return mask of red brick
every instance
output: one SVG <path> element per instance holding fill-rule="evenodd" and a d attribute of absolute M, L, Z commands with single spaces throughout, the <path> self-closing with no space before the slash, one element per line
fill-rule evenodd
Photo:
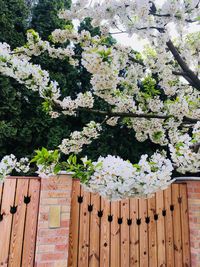
<path fill-rule="evenodd" d="M 46 263 L 42 262 L 44 263 L 37 263 L 36 262 L 35 267 L 54 267 L 54 263 L 52 262 L 44 262 Z"/>
<path fill-rule="evenodd" d="M 39 237 L 44 237 L 46 236 L 51 237 L 58 236 L 56 237 L 63 236 L 64 236 L 68 234 L 69 230 L 66 228 L 60 228 L 56 229 L 39 229 L 38 234 Z"/>
<path fill-rule="evenodd" d="M 67 227 L 68 229 L 70 222 L 69 220 L 62 220 L 61 223 L 61 227 Z"/>
<path fill-rule="evenodd" d="M 41 205 L 54 205 L 58 204 L 58 199 L 54 198 L 41 198 Z"/>
<path fill-rule="evenodd" d="M 50 261 L 62 260 L 66 259 L 66 254 L 64 253 L 57 253 L 53 252 L 55 253 L 50 253 L 39 255 L 39 259 L 42 261 L 47 261 L 45 260 Z"/>
<path fill-rule="evenodd" d="M 194 189 L 195 194 L 196 193 L 200 193 L 200 186 L 195 188 Z"/>
<path fill-rule="evenodd" d="M 191 194 L 190 198 L 195 199 L 199 199 L 200 197 L 200 193 L 192 193 L 192 196 Z"/>
<path fill-rule="evenodd" d="M 41 197 L 44 198 L 66 198 L 70 196 L 71 192 L 70 190 L 62 190 L 64 191 L 60 190 L 59 191 L 55 190 L 51 190 L 53 191 L 47 190 L 49 191 L 42 191 L 41 193 Z"/>
<path fill-rule="evenodd" d="M 48 220 L 48 213 L 42 213 L 42 211 L 39 215 L 39 220 L 46 220 L 44 221 Z"/>
<path fill-rule="evenodd" d="M 55 250 L 58 251 L 67 251 L 68 249 L 68 244 L 64 244 L 66 245 L 55 245 Z"/>
<path fill-rule="evenodd" d="M 38 243 L 41 244 L 64 244 L 66 243 L 68 239 L 67 240 L 67 236 L 60 236 L 58 237 L 38 237 Z"/>
<path fill-rule="evenodd" d="M 50 252 L 54 252 L 55 248 L 55 245 L 39 245 L 37 249 L 38 249 L 39 253 Z"/>

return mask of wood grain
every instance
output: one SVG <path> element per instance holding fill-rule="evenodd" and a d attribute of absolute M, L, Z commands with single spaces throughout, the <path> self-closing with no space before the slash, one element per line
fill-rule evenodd
<path fill-rule="evenodd" d="M 13 215 L 10 212 L 10 207 L 14 205 L 15 197 L 16 179 L 10 180 L 11 179 L 6 179 L 4 185 L 3 195 L 2 200 L 1 213 L 3 213 L 4 214 L 3 219 L 0 223 L 0 236 L 1 234 L 0 243 L 0 266 L 8 266 L 9 256 L 10 237 L 12 226 L 12 219 Z"/>
<path fill-rule="evenodd" d="M 181 267 L 183 266 L 182 257 L 182 246 L 181 227 L 181 222 L 180 217 L 181 219 L 180 210 L 180 204 L 178 203 L 179 195 L 179 185 L 177 184 L 173 184 L 172 187 L 172 204 L 174 205 L 173 218 L 173 225 L 174 243 L 174 256 L 175 266 L 177 267 Z"/>
<path fill-rule="evenodd" d="M 129 200 L 122 200 L 121 203 L 121 218 L 123 219 L 123 223 L 121 225 L 121 267 L 125 267 L 129 266 L 129 257 L 130 259 L 129 250 L 130 245 L 129 234 L 129 227 L 127 223 L 127 219 L 128 219 L 130 215 L 129 212 Z"/>
<path fill-rule="evenodd" d="M 182 238 L 183 256 L 183 265 L 184 267 L 188 267 L 191 266 L 190 255 L 190 249 L 189 230 L 188 217 L 188 213 L 187 194 L 187 188 L 186 184 L 181 184 L 179 185 L 180 189 L 181 207 L 181 220 L 182 234 Z"/>
<path fill-rule="evenodd" d="M 23 248 L 22 263 L 22 267 L 33 267 L 34 265 L 34 261 L 36 242 L 36 235 L 37 231 L 38 215 L 40 196 L 40 180 L 38 179 L 32 179 L 30 180 L 29 181 L 29 189 L 28 194 L 31 198 L 31 200 L 29 204 L 27 204 L 26 218 L 25 225 L 24 239 Z"/>
<path fill-rule="evenodd" d="M 174 267 L 174 249 L 173 230 L 173 225 L 172 210 L 171 212 L 170 207 L 172 203 L 172 196 L 171 185 L 169 188 L 164 191 L 164 207 L 166 211 L 165 222 L 165 231 L 166 249 L 166 259 L 167 267 Z"/>
<path fill-rule="evenodd" d="M 100 267 L 109 267 L 110 257 L 110 222 L 108 222 L 108 216 L 110 213 L 110 201 L 107 200 L 102 198 L 101 201 L 101 210 L 103 210 L 103 215 L 101 219 L 101 231 L 100 250 Z"/>
<path fill-rule="evenodd" d="M 89 219 L 90 215 L 88 211 L 88 205 L 90 202 L 90 193 L 86 191 L 83 190 L 82 194 L 83 196 L 83 202 L 80 206 L 80 219 L 79 238 L 79 249 L 78 262 L 78 266 L 88 266 L 88 262 L 89 258 L 88 259 L 89 253 Z"/>
<path fill-rule="evenodd" d="M 130 267 L 139 267 L 140 265 L 139 245 L 139 227 L 136 223 L 136 219 L 139 218 L 139 200 L 137 199 L 130 199 L 130 218 L 132 219 L 132 223 L 130 226 Z"/>
<path fill-rule="evenodd" d="M 155 197 L 148 199 L 148 216 L 150 219 L 150 221 L 148 225 L 148 232 L 149 250 L 149 267 L 157 267 L 157 232 L 156 223 L 154 219 L 154 215 L 156 214 L 156 201 Z"/>
<path fill-rule="evenodd" d="M 98 212 L 100 209 L 100 196 L 97 194 L 92 194 L 91 197 L 91 205 L 93 205 L 93 209 L 91 213 L 90 222 L 90 237 L 89 256 L 89 267 L 99 267 L 100 263 L 100 255 L 99 251 L 100 247 L 100 219 L 98 216 Z"/>
<path fill-rule="evenodd" d="M 162 267 L 166 266 L 166 262 L 165 243 L 165 223 L 164 218 L 162 214 L 162 212 L 164 208 L 164 204 L 163 191 L 160 191 L 156 193 L 156 213 L 158 216 L 158 220 L 156 221 L 157 227 L 157 252 L 158 258 L 157 256 L 158 261 L 158 265 L 159 267 L 162 266 Z"/>
<path fill-rule="evenodd" d="M 78 196 L 80 196 L 81 190 L 80 186 L 80 182 L 77 180 L 73 180 L 72 187 L 72 192 L 71 209 L 70 222 L 69 241 L 69 248 L 68 263 L 68 267 L 77 267 L 77 263 L 78 259 L 77 255 L 78 253 L 79 231 L 79 226 L 80 216 L 79 211 L 80 213 L 80 205 L 78 202 Z"/>
<path fill-rule="evenodd" d="M 148 227 L 146 223 L 145 224 L 145 219 L 147 216 L 147 200 L 145 199 L 140 199 L 139 204 L 139 218 L 141 218 L 141 223 L 139 226 L 139 230 L 140 248 L 140 267 L 148 267 L 148 231 Z"/>
<path fill-rule="evenodd" d="M 120 235 L 121 229 L 119 224 L 118 223 L 118 219 L 120 216 L 120 205 L 119 201 L 114 201 L 116 202 L 111 202 L 111 215 L 113 216 L 113 220 L 111 224 L 111 249 L 110 262 L 110 266 L 113 267 L 120 267 L 120 261 L 121 263 L 120 256 L 120 250 L 121 246 L 120 241 Z"/>
<path fill-rule="evenodd" d="M 1 210 L 1 203 L 3 191 L 3 183 L 0 183 L 0 212 Z"/>
<path fill-rule="evenodd" d="M 21 266 L 22 244 L 23 246 L 24 231 L 26 211 L 26 205 L 24 202 L 24 196 L 27 196 L 28 190 L 28 185 L 29 181 L 25 179 L 18 179 L 17 182 L 16 194 L 15 201 L 15 206 L 17 206 L 17 211 L 13 217 L 13 221 L 11 237 L 10 251 L 9 258 L 9 262 L 8 266 L 10 267 Z"/>

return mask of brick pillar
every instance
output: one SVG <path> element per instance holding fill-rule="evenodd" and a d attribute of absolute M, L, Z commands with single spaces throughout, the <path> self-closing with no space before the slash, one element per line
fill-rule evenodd
<path fill-rule="evenodd" d="M 188 194 L 188 200 L 189 220 L 190 236 L 191 256 L 192 267 L 196 267 L 200 266 L 200 181 L 189 181 L 191 182 L 187 182 Z"/>
<path fill-rule="evenodd" d="M 59 176 L 46 179 L 45 178 L 41 179 L 41 189 L 40 202 L 38 224 L 35 261 L 35 267 L 67 267 L 68 249 L 68 242 L 69 228 L 70 216 L 71 198 L 72 180 L 69 175 L 59 175 Z M 60 226 L 53 226 L 49 224 L 52 219 L 60 222 Z M 52 211 L 52 206 L 54 210 L 56 210 L 57 214 L 53 216 L 50 215 Z M 60 220 L 58 219 L 60 214 Z"/>

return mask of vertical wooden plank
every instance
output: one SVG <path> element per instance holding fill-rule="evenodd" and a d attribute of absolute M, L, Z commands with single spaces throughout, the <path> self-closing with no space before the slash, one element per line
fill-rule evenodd
<path fill-rule="evenodd" d="M 181 234 L 181 230 L 180 211 L 180 205 L 178 201 L 179 197 L 179 185 L 177 184 L 173 184 L 172 187 L 172 202 L 174 206 L 173 217 L 173 225 L 174 243 L 174 250 L 175 266 L 177 267 L 181 267 L 183 266 L 182 257 L 182 245 Z"/>
<path fill-rule="evenodd" d="M 113 216 L 113 220 L 111 224 L 111 245 L 110 266 L 113 267 L 120 267 L 120 233 L 121 231 L 120 226 L 118 223 L 118 219 L 120 216 L 120 202 L 118 201 L 113 201 L 115 202 L 111 202 L 111 213 Z"/>
<path fill-rule="evenodd" d="M 4 183 L 0 182 L 0 209 L 1 207 L 1 203 L 3 190 L 3 184 Z"/>
<path fill-rule="evenodd" d="M 166 213 L 165 218 L 165 231 L 166 249 L 166 263 L 168 267 L 174 267 L 174 249 L 173 230 L 173 225 L 172 212 L 170 209 L 170 207 L 172 203 L 172 198 L 171 185 L 169 188 L 164 191 L 164 204 Z"/>
<path fill-rule="evenodd" d="M 108 216 L 110 213 L 110 201 L 102 198 L 101 201 L 101 208 L 103 211 L 103 215 L 101 219 L 101 231 L 100 250 L 100 267 L 109 267 L 110 255 L 110 222 L 108 222 Z"/>
<path fill-rule="evenodd" d="M 71 211 L 70 220 L 69 240 L 69 250 L 68 263 L 68 267 L 76 267 L 77 265 L 77 261 L 78 257 L 77 256 L 78 250 L 79 230 L 79 219 L 80 221 L 79 215 L 80 209 L 80 205 L 78 202 L 78 196 L 80 196 L 80 182 L 77 180 L 73 180 L 72 189 Z"/>
<path fill-rule="evenodd" d="M 9 266 L 10 267 L 21 266 L 21 260 L 22 250 L 23 240 L 26 211 L 26 205 L 24 202 L 24 196 L 27 196 L 29 180 L 27 179 L 18 179 L 17 182 L 16 194 L 15 201 L 15 205 L 17 208 L 17 212 L 14 214 L 13 219 L 10 248 L 9 261 L 8 267 Z"/>
<path fill-rule="evenodd" d="M 127 219 L 129 218 L 129 200 L 122 200 L 121 203 L 121 217 L 123 220 L 121 226 L 121 267 L 125 267 L 129 266 L 129 248 L 130 244 L 129 237 L 129 227 L 127 223 Z"/>
<path fill-rule="evenodd" d="M 139 231 L 140 247 L 140 267 L 148 267 L 148 238 L 147 225 L 145 221 L 145 219 L 147 216 L 147 200 L 145 199 L 140 199 L 139 202 L 139 218 L 141 218 L 141 223 L 139 227 Z"/>
<path fill-rule="evenodd" d="M 78 266 L 88 266 L 89 247 L 89 231 L 90 233 L 89 225 L 89 221 L 90 215 L 88 211 L 88 206 L 90 203 L 90 193 L 86 191 L 83 190 L 82 194 L 83 196 L 83 201 L 81 205 L 80 206 L 80 220 L 79 239 L 79 251 L 78 262 Z"/>
<path fill-rule="evenodd" d="M 158 215 L 157 226 L 157 248 L 158 258 L 157 256 L 158 262 L 158 266 L 166 266 L 166 262 L 165 243 L 165 225 L 164 218 L 162 215 L 162 211 L 164 208 L 164 204 L 163 191 L 160 191 L 156 193 L 156 214 Z"/>
<path fill-rule="evenodd" d="M 132 219 L 132 223 L 130 226 L 130 267 L 139 267 L 140 262 L 139 251 L 139 227 L 136 223 L 136 220 L 139 216 L 139 212 L 138 214 L 139 208 L 139 200 L 137 199 L 130 199 L 130 218 Z"/>
<path fill-rule="evenodd" d="M 35 247 L 36 243 L 36 237 L 38 218 L 39 201 L 40 197 L 40 180 L 38 179 L 31 179 L 29 182 L 29 191 L 28 193 L 31 198 L 29 204 L 27 204 L 26 219 L 25 225 L 24 240 L 23 248 L 22 263 L 21 267 L 30 267 L 34 266 Z"/>
<path fill-rule="evenodd" d="M 190 250 L 189 233 L 189 229 L 188 212 L 187 193 L 187 188 L 186 184 L 180 184 L 180 189 L 181 207 L 181 220 L 182 238 L 183 256 L 183 265 L 184 267 L 188 267 L 191 266 L 190 257 Z"/>
<path fill-rule="evenodd" d="M 90 233 L 89 260 L 89 267 L 99 267 L 100 261 L 99 249 L 100 247 L 99 242 L 100 244 L 100 219 L 98 215 L 98 211 L 100 210 L 100 196 L 97 194 L 91 194 L 91 205 L 93 205 L 93 209 L 91 213 L 90 220 Z"/>
<path fill-rule="evenodd" d="M 10 212 L 10 206 L 13 206 L 14 204 L 15 195 L 16 179 L 6 179 L 4 185 L 3 196 L 2 200 L 1 213 L 3 213 L 4 214 L 3 219 L 0 223 L 0 266 L 7 266 L 8 262 L 8 258 L 10 241 L 10 236 L 12 224 L 12 215 Z"/>
<path fill-rule="evenodd" d="M 156 198 L 154 197 L 149 199 L 148 200 L 148 216 L 150 220 L 149 224 L 148 225 L 148 232 L 149 250 L 149 267 L 157 267 L 157 234 L 156 223 L 154 219 L 154 215 L 156 214 Z"/>

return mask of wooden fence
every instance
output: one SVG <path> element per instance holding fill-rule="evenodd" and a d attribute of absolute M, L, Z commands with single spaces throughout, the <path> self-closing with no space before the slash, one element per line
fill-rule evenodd
<path fill-rule="evenodd" d="M 69 250 L 68 267 L 152 267 L 184 267 L 190 267 L 189 227 L 188 222 L 187 197 L 187 189 L 185 184 L 173 184 L 169 189 L 157 193 L 155 197 L 147 200 L 138 200 L 134 199 L 117 202 L 110 202 L 102 198 L 97 195 L 86 192 L 81 187 L 78 181 L 74 181 L 73 186 L 72 200 L 71 221 L 69 240 Z"/>
<path fill-rule="evenodd" d="M 4 184 L 0 184 L 0 266 L 19 267 L 34 267 L 34 262 L 36 235 L 37 224 L 38 208 L 40 189 L 40 180 L 36 178 L 26 178 L 27 179 L 19 178 L 11 178 L 6 180 Z"/>

